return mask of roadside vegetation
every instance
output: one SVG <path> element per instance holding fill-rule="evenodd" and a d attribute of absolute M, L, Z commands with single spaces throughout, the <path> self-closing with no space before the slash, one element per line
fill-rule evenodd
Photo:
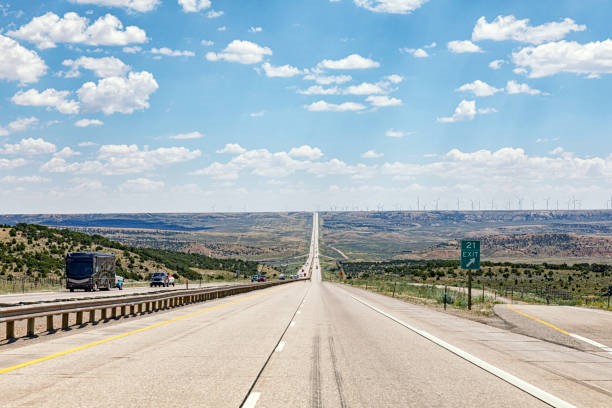
<path fill-rule="evenodd" d="M 533 303 L 569 305 L 580 305 L 603 308 L 607 307 L 607 298 L 601 296 L 612 283 L 612 265 L 582 263 L 570 265 L 566 264 L 536 264 L 501 262 L 482 262 L 481 269 L 472 273 L 472 299 L 476 309 L 483 309 L 484 314 L 497 299 L 502 298 Z M 467 296 L 461 288 L 467 287 L 467 271 L 461 270 L 457 261 L 443 260 L 423 261 L 351 262 L 336 261 L 327 263 L 326 274 L 327 279 L 368 288 L 370 290 L 392 295 L 395 288 L 395 297 L 402 297 L 424 299 L 431 303 L 443 303 L 444 285 L 450 287 L 451 305 L 457 308 L 467 308 Z M 485 303 L 481 307 L 477 303 Z"/>
<path fill-rule="evenodd" d="M 157 270 L 164 270 L 172 274 L 180 281 L 188 280 L 195 281 L 225 280 L 239 278 L 244 279 L 254 273 L 265 271 L 271 274 L 278 272 L 268 266 L 256 262 L 237 259 L 221 259 L 199 254 L 159 249 L 132 247 L 108 239 L 100 235 L 90 235 L 66 229 L 58 229 L 37 225 L 20 223 L 13 226 L 0 226 L 0 291 L 16 291 L 61 286 L 64 273 L 66 254 L 70 252 L 91 251 L 114 253 L 117 259 L 116 273 L 132 281 L 147 281 L 151 273 Z"/>

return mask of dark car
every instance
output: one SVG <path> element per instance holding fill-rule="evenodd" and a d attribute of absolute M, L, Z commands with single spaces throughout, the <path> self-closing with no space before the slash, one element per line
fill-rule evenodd
<path fill-rule="evenodd" d="M 157 286 L 168 287 L 169 285 L 169 277 L 167 273 L 165 272 L 156 272 L 151 276 L 150 285 L 152 287 Z"/>
<path fill-rule="evenodd" d="M 266 275 L 259 275 L 259 276 L 257 280 L 259 282 L 266 282 L 267 278 L 266 279 Z"/>
<path fill-rule="evenodd" d="M 251 281 L 252 282 L 258 282 L 259 280 L 259 276 L 258 274 L 254 274 L 253 276 L 252 274 Z"/>

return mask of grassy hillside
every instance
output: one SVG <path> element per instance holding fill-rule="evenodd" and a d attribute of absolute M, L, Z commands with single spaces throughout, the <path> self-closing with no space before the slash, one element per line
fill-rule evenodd
<path fill-rule="evenodd" d="M 207 275 L 218 279 L 237 271 L 246 274 L 251 274 L 264 267 L 255 262 L 232 259 L 220 259 L 198 254 L 148 248 L 136 248 L 112 241 L 100 235 L 90 235 L 65 229 L 58 229 L 32 224 L 19 223 L 14 226 L 0 226 L 0 276 L 7 279 L 27 277 L 37 278 L 60 277 L 64 275 L 65 257 L 68 252 L 91 251 L 114 253 L 117 259 L 117 273 L 129 279 L 140 280 L 147 279 L 150 273 L 157 270 L 165 270 L 180 278 L 197 280 Z"/>

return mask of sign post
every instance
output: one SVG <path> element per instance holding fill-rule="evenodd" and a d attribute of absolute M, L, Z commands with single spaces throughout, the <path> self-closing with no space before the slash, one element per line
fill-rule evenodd
<path fill-rule="evenodd" d="M 468 269 L 468 309 L 471 310 L 472 302 L 472 270 L 480 270 L 480 241 L 476 240 L 461 240 L 461 250 L 460 265 L 462 269 Z"/>

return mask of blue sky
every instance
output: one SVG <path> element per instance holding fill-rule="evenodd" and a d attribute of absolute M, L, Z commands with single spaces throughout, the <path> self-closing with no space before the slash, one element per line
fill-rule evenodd
<path fill-rule="evenodd" d="M 0 0 L 0 213 L 230 211 L 358 209 L 451 209 L 612 208 L 612 45 L 609 18 L 612 14 L 611 1 L 583 1 L 319 0 L 297 1 L 147 0 L 62 0 L 30 2 Z"/>

